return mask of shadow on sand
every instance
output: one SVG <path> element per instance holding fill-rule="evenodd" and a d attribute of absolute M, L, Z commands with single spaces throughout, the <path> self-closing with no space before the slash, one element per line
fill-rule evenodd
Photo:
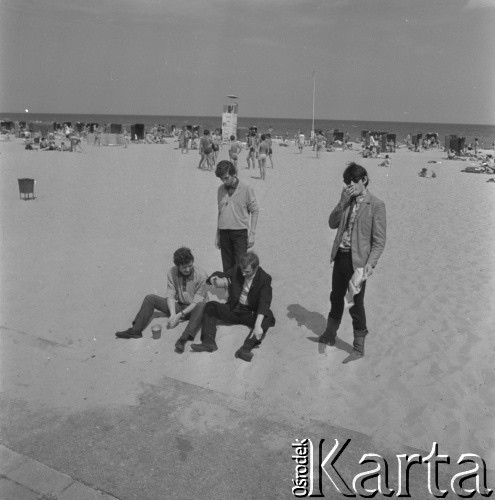
<path fill-rule="evenodd" d="M 319 343 L 318 339 L 325 329 L 326 325 L 326 318 L 321 313 L 310 311 L 298 304 L 290 304 L 288 307 L 287 317 L 291 319 L 295 319 L 299 327 L 300 326 L 304 326 L 316 335 L 316 337 L 306 337 L 312 342 L 317 343 L 318 347 L 318 351 L 320 354 L 325 352 L 327 345 L 323 343 Z M 335 345 L 333 347 L 344 351 L 348 353 L 352 352 L 353 348 L 354 347 L 337 336 Z"/>

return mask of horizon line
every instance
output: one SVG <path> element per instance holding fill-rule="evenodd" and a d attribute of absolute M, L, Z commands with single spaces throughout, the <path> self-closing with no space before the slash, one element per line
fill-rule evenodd
<path fill-rule="evenodd" d="M 0 112 L 0 116 L 9 114 L 24 115 L 27 117 L 31 114 L 40 115 L 79 115 L 83 116 L 94 115 L 123 116 L 136 116 L 159 117 L 212 118 L 216 118 L 216 115 L 193 115 L 171 114 L 151 114 L 119 113 L 84 113 L 72 112 L 68 113 L 50 112 L 32 112 L 27 113 L 21 112 Z M 391 123 L 431 124 L 442 125 L 467 125 L 490 126 L 495 127 L 495 124 L 486 123 L 446 122 L 414 121 L 392 120 L 351 119 L 315 118 L 315 122 L 319 121 L 348 122 L 357 121 L 364 122 Z M 312 121 L 312 118 L 282 117 L 244 116 L 241 119 L 286 120 L 305 120 Z M 221 116 L 217 117 L 221 120 Z"/>

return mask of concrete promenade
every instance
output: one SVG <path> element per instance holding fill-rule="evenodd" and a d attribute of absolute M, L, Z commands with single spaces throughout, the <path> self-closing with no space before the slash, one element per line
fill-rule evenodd
<path fill-rule="evenodd" d="M 47 466 L 40 462 L 15 452 L 0 444 L 0 499 L 5 500 L 109 500 L 116 498 L 88 486 L 59 471 Z"/>

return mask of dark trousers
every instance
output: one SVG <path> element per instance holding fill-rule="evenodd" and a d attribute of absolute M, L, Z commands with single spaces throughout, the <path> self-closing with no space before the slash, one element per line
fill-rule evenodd
<path fill-rule="evenodd" d="M 201 339 L 206 344 L 213 344 L 215 341 L 218 321 L 229 324 L 241 324 L 253 329 L 256 319 L 256 314 L 254 311 L 245 309 L 241 306 L 233 310 L 229 304 L 221 303 L 215 301 L 211 301 L 206 304 L 204 311 L 201 329 Z M 265 316 L 262 322 L 263 338 L 270 326 L 270 320 Z M 261 339 L 258 343 L 260 345 Z"/>
<path fill-rule="evenodd" d="M 349 283 L 354 272 L 352 264 L 352 257 L 351 252 L 343 252 L 339 250 L 334 261 L 334 265 L 332 277 L 332 290 L 330 295 L 331 309 L 329 315 L 332 318 L 340 322 L 342 318 L 344 310 L 344 298 L 347 292 Z M 354 330 L 366 330 L 366 318 L 364 306 L 364 298 L 366 282 L 364 282 L 360 292 L 354 296 L 354 304 L 349 310 L 352 320 Z"/>
<path fill-rule="evenodd" d="M 167 301 L 165 298 L 150 294 L 145 297 L 138 313 L 133 323 L 133 329 L 142 332 L 149 324 L 152 318 L 155 309 L 160 311 L 170 316 L 170 311 L 168 307 Z M 186 320 L 189 316 L 189 322 L 181 336 L 185 338 L 192 336 L 193 340 L 200 327 L 206 302 L 203 302 L 196 305 L 189 315 L 185 316 Z M 176 313 L 178 313 L 187 307 L 189 305 L 176 302 Z"/>
<path fill-rule="evenodd" d="M 223 269 L 224 272 L 230 269 L 238 262 L 241 255 L 247 252 L 248 237 L 248 233 L 247 229 L 235 230 L 223 229 L 219 231 L 220 239 L 220 246 Z"/>

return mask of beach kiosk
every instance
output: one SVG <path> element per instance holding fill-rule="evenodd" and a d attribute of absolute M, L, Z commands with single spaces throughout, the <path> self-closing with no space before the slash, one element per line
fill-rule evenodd
<path fill-rule="evenodd" d="M 237 138 L 237 127 L 238 107 L 237 96 L 233 95 L 228 95 L 229 102 L 223 106 L 222 121 L 222 139 L 225 141 L 229 141 L 232 134 Z"/>
<path fill-rule="evenodd" d="M 465 137 L 459 137 L 456 135 L 448 135 L 445 137 L 444 150 L 447 151 L 450 149 L 454 150 L 459 157 L 462 153 L 465 146 Z"/>
<path fill-rule="evenodd" d="M 145 134 L 145 125 L 143 124 L 132 124 L 130 128 L 131 128 L 131 140 L 134 141 L 144 140 Z"/>

